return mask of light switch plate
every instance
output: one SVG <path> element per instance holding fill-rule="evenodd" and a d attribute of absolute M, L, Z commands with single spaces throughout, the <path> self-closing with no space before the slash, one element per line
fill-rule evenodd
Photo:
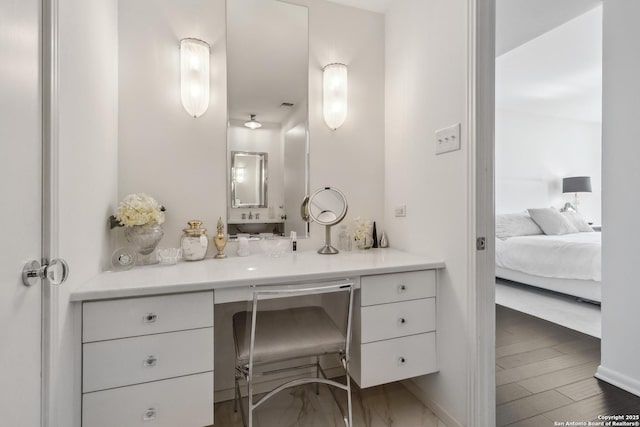
<path fill-rule="evenodd" d="M 406 205 L 402 205 L 400 206 L 396 206 L 394 210 L 395 214 L 395 217 L 406 217 Z"/>
<path fill-rule="evenodd" d="M 435 138 L 436 146 L 436 154 L 442 154 L 453 151 L 459 150 L 461 149 L 460 132 L 461 124 L 459 123 L 452 126 L 442 129 L 435 131 L 436 140 Z"/>

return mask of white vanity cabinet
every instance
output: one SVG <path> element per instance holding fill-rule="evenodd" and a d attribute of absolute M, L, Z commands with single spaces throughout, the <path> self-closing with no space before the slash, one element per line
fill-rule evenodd
<path fill-rule="evenodd" d="M 355 300 L 353 339 L 352 343 L 351 374 L 360 387 L 364 388 L 436 372 L 436 270 L 420 270 L 416 271 L 366 276 L 361 276 L 361 289 Z"/>
<path fill-rule="evenodd" d="M 214 356 L 214 299 L 212 291 L 191 293 L 84 302 L 82 308 L 83 323 L 82 338 L 82 427 L 140 426 L 171 427 L 201 427 L 213 424 Z"/>

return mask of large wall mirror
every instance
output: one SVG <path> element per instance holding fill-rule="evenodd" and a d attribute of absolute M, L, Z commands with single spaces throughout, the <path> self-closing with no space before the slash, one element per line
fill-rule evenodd
<path fill-rule="evenodd" d="M 227 219 L 230 234 L 245 233 L 254 235 L 265 232 L 288 236 L 293 230 L 301 237 L 308 236 L 308 224 L 300 218 L 300 206 L 308 191 L 309 140 L 308 127 L 308 11 L 306 7 L 275 0 L 227 0 L 227 36 L 228 126 L 227 153 L 228 199 Z"/>

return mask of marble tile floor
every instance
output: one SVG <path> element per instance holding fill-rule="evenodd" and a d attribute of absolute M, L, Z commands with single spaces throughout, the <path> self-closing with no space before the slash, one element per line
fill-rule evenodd
<path fill-rule="evenodd" d="M 356 387 L 352 389 L 354 427 L 446 427 L 440 420 L 400 383 L 392 383 L 386 385 L 360 390 Z M 282 391 L 254 412 L 254 427 L 344 427 L 340 412 L 334 400 L 326 386 L 320 386 L 320 394 L 316 395 L 314 385 L 307 385 Z M 215 404 L 215 427 L 243 427 L 240 412 L 234 413 L 232 400 Z M 336 390 L 340 402 L 346 402 L 344 391 Z M 246 398 L 242 403 L 246 405 Z"/>

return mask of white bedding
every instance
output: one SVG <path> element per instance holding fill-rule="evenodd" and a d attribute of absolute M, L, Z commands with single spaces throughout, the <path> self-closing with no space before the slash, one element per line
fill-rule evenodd
<path fill-rule="evenodd" d="M 553 278 L 601 281 L 601 232 L 582 232 L 555 236 L 544 235 L 524 236 L 511 237 L 504 240 L 496 239 L 496 265 L 501 268 L 523 272 L 532 275 Z"/>

